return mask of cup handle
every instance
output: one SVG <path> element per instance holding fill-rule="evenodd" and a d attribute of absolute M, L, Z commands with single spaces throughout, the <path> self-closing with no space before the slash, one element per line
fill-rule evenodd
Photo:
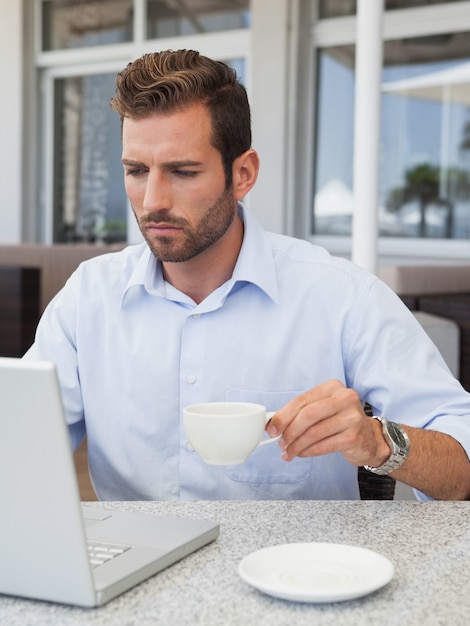
<path fill-rule="evenodd" d="M 258 445 L 257 447 L 268 444 L 278 441 L 281 437 L 283 435 L 278 435 L 276 436 L 263 439 Z M 275 413 L 276 412 L 266 412 L 266 423 L 269 423 L 268 422 Z"/>

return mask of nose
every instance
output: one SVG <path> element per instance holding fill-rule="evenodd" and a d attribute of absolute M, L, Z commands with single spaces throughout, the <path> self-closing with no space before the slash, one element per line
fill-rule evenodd
<path fill-rule="evenodd" d="M 153 212 L 161 210 L 170 210 L 172 205 L 171 196 L 171 188 L 169 183 L 165 176 L 155 171 L 152 172 L 149 172 L 146 183 L 146 186 L 143 203 L 143 209 L 147 212 Z"/>

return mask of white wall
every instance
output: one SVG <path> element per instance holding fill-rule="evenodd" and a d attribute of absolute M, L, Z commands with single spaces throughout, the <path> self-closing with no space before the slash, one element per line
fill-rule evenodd
<path fill-rule="evenodd" d="M 22 206 L 22 123 L 23 106 L 22 87 L 23 76 L 22 63 L 23 58 L 22 41 L 22 1 L 0 0 L 0 57 L 2 61 L 2 89 L 0 123 L 0 136 L 1 140 L 0 159 L 0 243 L 16 243 L 21 241 L 22 226 L 21 222 Z"/>

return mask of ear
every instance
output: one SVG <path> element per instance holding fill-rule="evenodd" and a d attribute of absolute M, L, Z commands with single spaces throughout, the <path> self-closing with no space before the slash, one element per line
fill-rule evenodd
<path fill-rule="evenodd" d="M 237 201 L 242 199 L 251 189 L 254 185 L 257 179 L 259 168 L 259 157 L 256 151 L 250 148 L 241 155 L 234 161 L 232 170 L 233 176 L 233 184 L 234 194 Z"/>

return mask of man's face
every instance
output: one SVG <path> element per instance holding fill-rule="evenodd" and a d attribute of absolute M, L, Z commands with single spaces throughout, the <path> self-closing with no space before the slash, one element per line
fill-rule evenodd
<path fill-rule="evenodd" d="M 137 120 L 125 118 L 123 124 L 123 160 L 126 191 L 142 233 L 154 255 L 164 262 L 180 262 L 189 260 L 209 248 L 223 236 L 234 220 L 237 205 L 232 188 L 225 189 L 225 176 L 220 153 L 211 145 L 211 126 L 209 113 L 203 105 L 195 104 L 181 111 L 163 115 L 156 114 Z"/>

